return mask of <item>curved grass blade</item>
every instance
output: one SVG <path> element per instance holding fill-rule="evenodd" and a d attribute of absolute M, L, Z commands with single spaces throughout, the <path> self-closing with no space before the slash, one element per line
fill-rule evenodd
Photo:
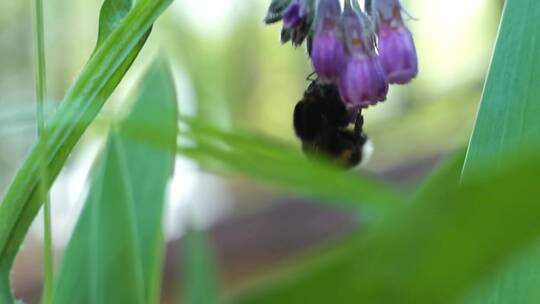
<path fill-rule="evenodd" d="M 19 171 L 7 192 L 0 207 L 0 303 L 9 303 L 13 301 L 10 289 L 9 274 L 14 258 L 31 223 L 35 217 L 41 205 L 37 189 L 39 181 L 39 161 L 40 155 L 46 155 L 49 173 L 48 187 L 58 174 L 74 146 L 92 121 L 134 60 L 143 44 L 153 23 L 173 0 L 140 0 L 118 24 L 117 28 L 112 31 L 103 41 L 97 49 L 70 90 L 56 113 L 46 125 L 47 141 L 41 140 L 37 143 Z"/>
<path fill-rule="evenodd" d="M 384 210 L 400 203 L 407 194 L 401 193 L 377 180 L 363 174 L 341 171 L 321 161 L 317 162 L 307 160 L 297 147 L 263 135 L 238 129 L 224 130 L 202 119 L 182 116 L 178 121 L 183 127 L 183 135 L 201 144 L 198 145 L 183 145 L 178 148 L 178 152 L 192 158 L 208 168 L 217 171 L 235 171 L 281 187 L 291 191 L 327 201 L 327 203 L 362 209 Z M 159 140 L 159 132 L 145 126 L 144 121 L 138 122 L 133 121 L 125 131 L 131 139 L 161 147 L 166 148 Z M 96 124 L 108 126 L 111 122 L 108 113 L 103 113 L 97 120 Z"/>
<path fill-rule="evenodd" d="M 465 179 L 469 178 L 474 169 L 487 163 L 497 166 L 505 155 L 514 151 L 522 151 L 540 145 L 540 92 L 540 51 L 540 2 L 533 0 L 507 0 L 505 4 L 505 8 L 493 59 L 484 91 L 476 124 L 469 148 L 463 173 Z M 469 303 L 537 303 L 540 298 L 538 290 L 538 278 L 540 274 L 540 246 L 538 246 L 530 254 L 522 257 L 503 272 L 497 275 L 471 299 Z M 508 178 L 515 179 L 522 179 L 522 175 L 518 174 Z M 513 206 L 520 198 L 507 202 Z"/>
<path fill-rule="evenodd" d="M 148 72 L 142 84 L 141 90 L 129 115 L 111 135 L 103 160 L 100 165 L 87 201 L 67 250 L 57 284 L 54 303 L 159 303 L 164 243 L 162 230 L 166 187 L 174 167 L 174 149 L 176 145 L 177 115 L 176 98 L 169 72 L 164 62 L 157 62 Z M 144 133 L 152 130 L 168 148 L 166 149 L 144 142 L 134 140 L 128 136 L 131 132 Z"/>
<path fill-rule="evenodd" d="M 535 153 L 521 154 L 502 163 L 498 170 L 490 167 L 474 170 L 474 175 L 460 186 L 454 184 L 441 191 L 435 191 L 423 197 L 421 201 L 407 205 L 375 225 L 363 235 L 356 235 L 328 252 L 307 258 L 297 266 L 277 277 L 264 287 L 235 302 L 242 303 L 375 303 L 452 303 L 482 279 L 490 275 L 511 256 L 534 242 L 540 234 L 540 205 L 536 200 L 540 194 L 535 177 L 540 175 L 539 151 L 534 149 Z M 509 176 L 521 176 L 524 180 L 508 179 Z"/>
<path fill-rule="evenodd" d="M 262 136 L 239 131 L 225 131 L 215 127 L 201 120 L 182 117 L 183 122 L 189 130 L 182 133 L 185 137 L 194 140 L 195 145 L 191 147 L 180 147 L 179 152 L 198 161 L 204 165 L 215 169 L 228 168 L 283 187 L 289 190 L 309 195 L 315 198 L 326 200 L 330 203 L 360 210 L 365 218 L 383 214 L 390 209 L 396 207 L 403 199 L 394 190 L 370 178 L 348 172 L 341 171 L 323 162 L 315 162 L 308 160 L 295 148 L 281 144 L 273 140 L 267 139 Z"/>

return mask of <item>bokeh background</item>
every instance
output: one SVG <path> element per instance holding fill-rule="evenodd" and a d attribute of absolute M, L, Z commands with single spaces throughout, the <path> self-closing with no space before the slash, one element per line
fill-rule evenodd
<path fill-rule="evenodd" d="M 312 71 L 304 50 L 279 44 L 280 25 L 264 26 L 262 22 L 269 0 L 209 0 L 187 1 L 177 0 L 156 25 L 150 39 L 133 67 L 103 111 L 108 118 L 123 114 L 131 92 L 147 66 L 158 56 L 168 56 L 176 80 L 181 113 L 202 116 L 218 125 L 244 129 L 270 136 L 299 147 L 292 128 L 292 111 L 307 84 L 305 78 Z M 388 100 L 366 112 L 366 130 L 376 149 L 363 171 L 401 187 L 413 187 L 444 157 L 467 142 L 470 135 L 495 39 L 503 1 L 483 0 L 404 0 L 410 14 L 415 17 L 409 24 L 416 40 L 420 61 L 420 76 L 410 85 L 392 87 Z M 346 234 L 356 223 L 350 215 L 284 193 L 275 188 L 236 174 L 217 176 L 202 170 L 195 164 L 179 157 L 175 175 L 170 185 L 166 232 L 168 245 L 163 296 L 163 303 L 171 302 L 180 289 L 181 240 L 187 220 L 209 230 L 210 245 L 214 249 L 223 289 L 232 289 L 249 283 L 307 249 Z M 5 191 L 36 138 L 33 56 L 32 1 L 0 1 L 0 195 Z M 48 92 L 47 110 L 53 112 L 91 53 L 95 42 L 101 0 L 46 0 L 45 15 Z M 54 241 L 58 260 L 74 226 L 86 193 L 91 166 L 103 143 L 107 128 L 101 124 L 88 130 L 52 189 Z M 39 301 L 41 282 L 41 222 L 38 218 L 17 261 L 14 273 L 16 294 L 31 304 Z"/>

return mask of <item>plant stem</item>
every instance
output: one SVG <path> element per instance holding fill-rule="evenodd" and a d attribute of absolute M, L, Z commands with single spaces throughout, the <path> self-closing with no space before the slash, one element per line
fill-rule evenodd
<path fill-rule="evenodd" d="M 45 57 L 44 34 L 43 7 L 42 0 L 34 0 L 35 14 L 34 30 L 35 40 L 35 55 L 36 65 L 35 69 L 37 113 L 38 135 L 42 140 L 46 140 L 46 135 L 44 111 L 44 105 L 47 93 L 46 86 L 46 68 Z M 47 188 L 47 178 L 48 180 L 47 166 L 45 162 L 46 159 L 43 154 L 40 161 L 41 181 L 39 187 L 39 195 L 44 204 L 44 237 L 43 260 L 43 286 L 42 303 L 47 304 L 52 303 L 53 256 L 51 222 L 50 201 Z"/>
<path fill-rule="evenodd" d="M 374 18 L 375 18 L 376 2 L 376 0 L 365 0 L 365 10 L 367 14 Z"/>

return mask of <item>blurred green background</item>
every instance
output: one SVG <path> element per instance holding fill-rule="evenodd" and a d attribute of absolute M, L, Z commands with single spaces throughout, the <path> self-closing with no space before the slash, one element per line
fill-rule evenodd
<path fill-rule="evenodd" d="M 148 43 L 104 111 L 107 118 L 124 112 L 126 98 L 149 63 L 160 54 L 166 54 L 172 66 L 182 113 L 203 116 L 219 125 L 236 127 L 262 133 L 299 146 L 292 129 L 292 111 L 307 84 L 305 78 L 312 71 L 304 50 L 279 44 L 280 25 L 265 27 L 262 22 L 269 1 L 215 0 L 184 1 L 178 0 L 157 23 Z M 415 19 L 409 22 L 417 44 L 420 61 L 420 75 L 410 86 L 392 86 L 388 101 L 366 112 L 366 130 L 376 149 L 364 170 L 405 186 L 413 185 L 443 156 L 467 142 L 472 128 L 495 37 L 503 1 L 473 0 L 409 0 L 404 4 Z M 289 198 L 271 188 L 238 176 L 223 178 L 200 171 L 194 163 L 178 158 L 177 173 L 171 183 L 166 231 L 170 241 L 164 295 L 164 301 L 173 295 L 178 266 L 178 248 L 176 241 L 182 234 L 186 217 L 194 217 L 202 227 L 213 227 L 213 240 L 226 286 L 240 284 L 269 269 L 277 260 L 327 239 L 338 237 L 348 229 L 353 220 L 338 212 L 304 205 L 295 198 Z M 0 193 L 4 192 L 35 139 L 32 10 L 31 1 L 1 1 L 0 10 Z M 44 2 L 48 85 L 48 110 L 53 111 L 91 53 L 97 32 L 97 21 L 101 0 L 49 0 Z M 94 158 L 103 143 L 104 125 L 96 125 L 87 132 L 52 190 L 55 243 L 59 258 L 75 221 L 87 188 L 87 177 Z M 39 297 L 41 265 L 41 223 L 36 223 L 19 258 L 15 272 L 16 292 L 31 303 Z M 328 226 L 319 226 L 328 219 Z M 277 220 L 281 229 L 274 228 Z M 252 234 L 244 232 L 248 226 Z"/>

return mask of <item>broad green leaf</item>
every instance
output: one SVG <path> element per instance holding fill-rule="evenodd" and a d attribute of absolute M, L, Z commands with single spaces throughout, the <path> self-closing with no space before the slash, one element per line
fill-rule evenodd
<path fill-rule="evenodd" d="M 94 119 L 137 55 L 153 23 L 173 0 L 140 0 L 118 24 L 116 28 L 103 40 L 65 97 L 61 105 L 55 114 L 48 122 L 46 128 L 47 140 L 39 140 L 19 171 L 4 197 L 0 209 L 0 303 L 13 303 L 10 287 L 9 277 L 11 266 L 26 233 L 41 206 L 37 189 L 40 177 L 39 162 L 41 154 L 47 157 L 49 180 L 49 188 L 55 179 L 73 148 L 88 126 Z"/>
<path fill-rule="evenodd" d="M 493 58 L 483 94 L 479 112 L 467 155 L 464 172 L 465 179 L 468 171 L 476 166 L 488 163 L 495 164 L 510 151 L 519 151 L 533 144 L 540 144 L 540 84 L 540 51 L 540 2 L 533 0 L 507 0 Z"/>
<path fill-rule="evenodd" d="M 104 165 L 100 165 L 98 173 L 94 180 L 90 195 L 68 247 L 57 284 L 54 303 L 159 303 L 164 243 L 163 234 L 163 217 L 166 187 L 174 165 L 174 150 L 176 145 L 177 113 L 175 94 L 172 81 L 165 63 L 157 62 L 149 71 L 142 83 L 141 90 L 128 117 L 121 122 L 118 128 L 111 136 L 105 154 Z M 149 134 L 160 138 L 161 143 L 167 145 L 167 149 L 143 141 L 139 141 L 131 135 Z M 105 251 L 103 255 L 95 252 L 96 248 Z M 83 271 L 79 265 L 89 265 Z"/>
<path fill-rule="evenodd" d="M 143 276 L 148 303 L 159 303 L 160 295 L 164 245 L 163 232 L 163 220 L 165 197 L 165 191 L 174 168 L 178 112 L 174 85 L 166 63 L 158 61 L 148 72 L 141 87 L 141 91 L 129 116 L 120 126 L 120 133 L 126 161 L 128 165 L 129 179 L 133 196 L 137 233 L 139 240 L 139 249 L 141 253 Z M 151 135 L 152 141 L 142 141 L 137 138 Z M 136 132 L 137 137 L 131 137 L 132 132 Z M 159 145 L 152 144 L 159 140 Z"/>
<path fill-rule="evenodd" d="M 193 304 L 209 304 L 218 303 L 217 288 L 217 276 L 214 258 L 207 234 L 203 231 L 188 228 L 187 232 L 183 238 L 182 246 L 183 250 L 183 261 L 184 269 L 179 270 L 183 273 L 183 297 L 179 299 L 180 303 Z"/>
<path fill-rule="evenodd" d="M 463 177 L 467 179 L 475 167 L 488 163 L 495 167 L 504 156 L 513 151 L 521 151 L 540 144 L 540 19 L 540 2 L 535 0 L 507 0 L 505 6 L 503 18 L 493 59 L 484 92 L 476 124 L 466 160 Z M 538 303 L 540 299 L 539 285 L 540 269 L 540 253 L 538 245 L 530 254 L 523 257 L 511 267 L 495 277 L 489 284 L 481 289 L 471 303 Z M 508 179 L 524 179 L 520 173 Z M 516 200 L 507 202 L 514 206 Z"/>
<path fill-rule="evenodd" d="M 540 291 L 538 287 L 540 284 L 540 276 L 538 270 L 540 266 L 538 261 L 540 256 L 540 247 L 536 241 L 535 246 L 513 260 L 500 271 L 486 280 L 477 288 L 472 292 L 466 295 L 460 303 L 497 304 L 507 304 L 518 303 L 531 304 L 540 302 Z"/>
<path fill-rule="evenodd" d="M 118 134 L 113 133 L 109 139 L 104 157 L 100 160 L 92 184 L 89 196 L 65 255 L 54 298 L 54 303 L 145 303 L 144 298 L 143 278 L 141 260 L 136 231 L 135 212 L 131 186 L 128 182 L 128 171 L 121 140 Z"/>
<path fill-rule="evenodd" d="M 491 274 L 517 251 L 525 248 L 540 236 L 540 205 L 537 198 L 540 193 L 536 179 L 540 174 L 539 151 L 534 149 L 534 153 L 520 154 L 501 163 L 499 168 L 484 167 L 475 170 L 469 179 L 460 186 L 453 184 L 441 191 L 433 191 L 414 204 L 407 204 L 370 228 L 363 234 L 357 234 L 325 253 L 306 257 L 266 285 L 238 301 L 240 303 L 401 303 L 452 303 L 472 286 Z M 519 176 L 523 179 L 508 178 Z"/>

